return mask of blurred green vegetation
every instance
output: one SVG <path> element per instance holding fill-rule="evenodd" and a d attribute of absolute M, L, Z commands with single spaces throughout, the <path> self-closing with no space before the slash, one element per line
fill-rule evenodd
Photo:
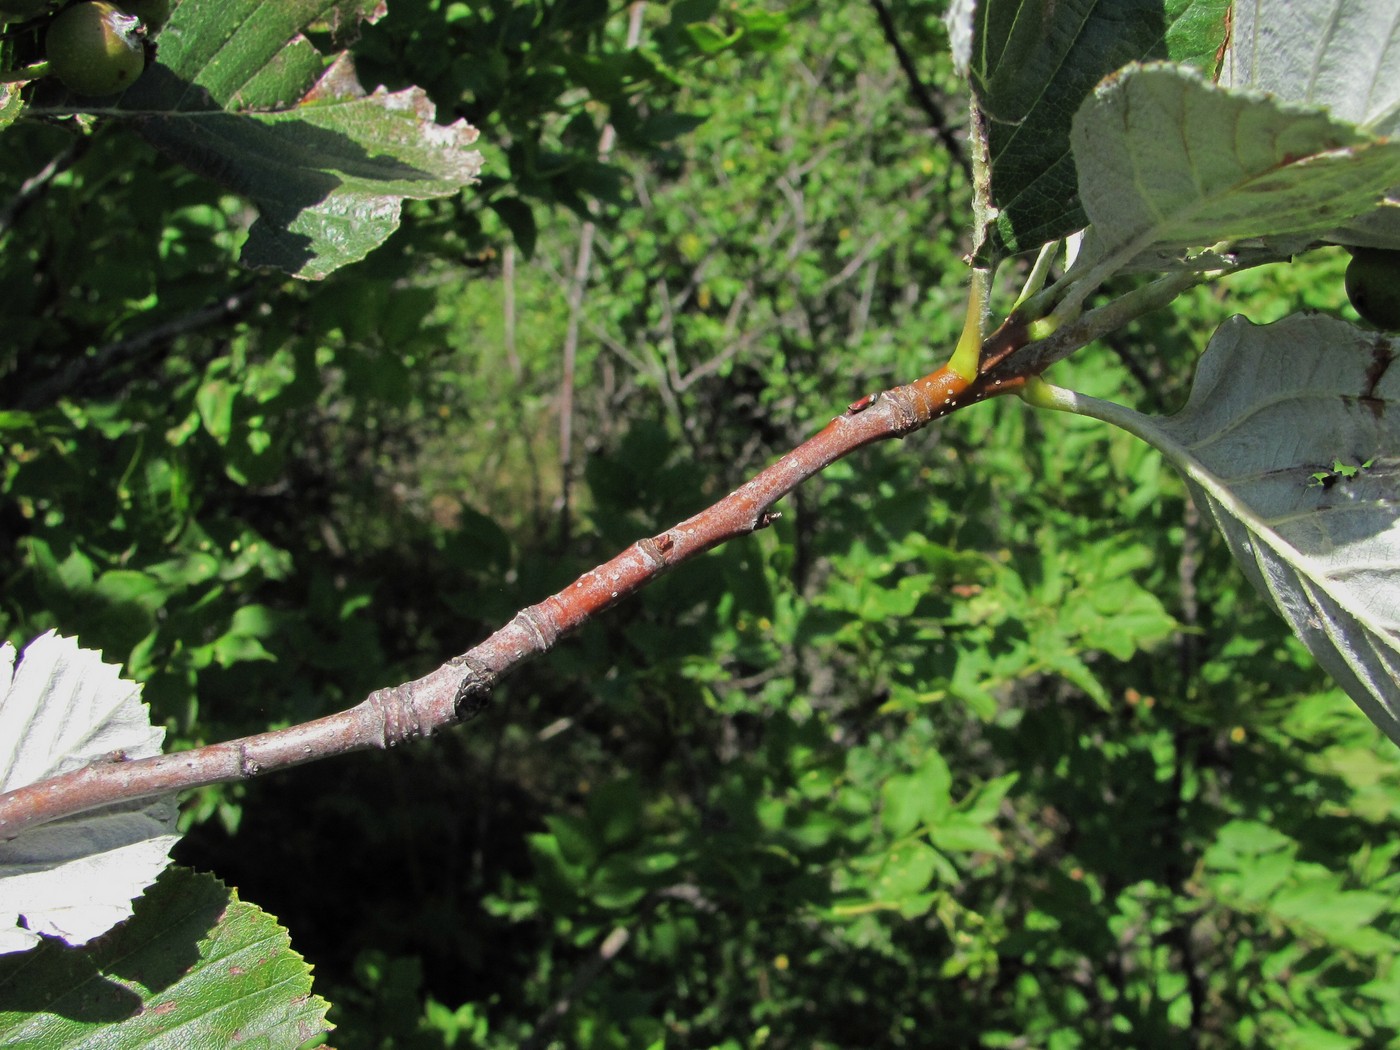
<path fill-rule="evenodd" d="M 487 715 L 442 739 L 195 795 L 178 859 L 213 870 L 286 924 L 333 1003 L 337 1047 L 1366 1047 L 1391 1045 L 1400 1027 L 1395 860 L 1400 760 L 1251 592 L 1153 451 L 1094 422 L 993 402 L 836 466 L 786 501 L 776 527 L 679 570 L 507 681 Z M 699 510 L 865 392 L 914 378 L 941 363 L 960 330 L 970 205 L 961 162 L 942 151 L 869 5 L 648 4 L 641 47 L 628 49 L 625 10 L 599 3 L 397 1 L 359 45 L 367 81 L 427 87 L 442 113 L 481 124 L 492 178 L 461 201 L 416 204 L 384 250 L 316 285 L 237 270 L 231 259 L 249 220 L 242 203 L 169 166 L 119 129 L 16 124 L 1 169 L 0 632 L 20 644 L 52 626 L 126 664 L 179 747 L 304 720 L 430 668 L 632 540 Z M 1341 258 L 1322 257 L 1234 277 L 1056 367 L 1057 382 L 1158 411 L 1179 405 L 1209 331 L 1231 312 L 1269 321 L 1299 308 L 1342 309 Z M 931 93 L 958 123 L 965 104 L 940 47 L 937 3 L 888 5 Z M 597 219 L 571 390 L 573 462 L 562 461 L 559 419 L 573 277 L 586 218 Z M 620 132 L 615 154 L 598 157 L 607 121 Z"/>

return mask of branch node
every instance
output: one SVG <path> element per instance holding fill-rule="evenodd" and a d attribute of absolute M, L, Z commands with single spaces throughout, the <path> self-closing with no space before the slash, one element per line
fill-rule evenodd
<path fill-rule="evenodd" d="M 668 565 L 667 555 L 674 547 L 675 541 L 673 536 L 668 532 L 655 537 L 644 538 L 638 541 L 636 545 L 654 569 L 665 569 Z"/>
<path fill-rule="evenodd" d="M 245 778 L 251 778 L 257 776 L 261 770 L 261 763 L 249 753 L 246 743 L 240 743 L 238 747 L 239 761 L 239 768 L 241 776 Z"/>
<path fill-rule="evenodd" d="M 387 749 L 409 740 L 424 736 L 424 729 L 418 718 L 413 702 L 413 693 L 411 683 L 397 687 L 377 690 L 369 696 L 369 702 L 378 716 L 382 746 Z"/>
<path fill-rule="evenodd" d="M 453 660 L 455 664 L 465 667 L 465 672 L 457 687 L 453 700 L 454 715 L 458 723 L 464 723 L 473 719 L 489 706 L 495 677 L 484 667 L 464 655 Z"/>
<path fill-rule="evenodd" d="M 515 618 L 531 637 L 534 653 L 538 654 L 546 652 L 553 647 L 559 636 L 559 632 L 552 618 L 542 618 L 534 612 L 538 606 L 521 610 Z M 523 658 L 524 653 L 517 653 L 517 658 Z"/>
<path fill-rule="evenodd" d="M 929 405 L 927 398 L 922 396 L 922 392 L 917 392 L 909 385 L 894 388 L 887 392 L 887 399 L 892 402 L 897 416 L 892 430 L 901 438 L 921 426 L 921 414 L 918 406 L 914 403 L 916 397 L 923 402 L 926 411 L 931 418 L 940 406 Z"/>

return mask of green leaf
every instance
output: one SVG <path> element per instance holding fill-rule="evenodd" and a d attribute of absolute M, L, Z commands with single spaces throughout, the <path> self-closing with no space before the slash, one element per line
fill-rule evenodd
<path fill-rule="evenodd" d="M 969 820 L 982 824 L 989 823 L 997 816 L 1002 802 L 1021 776 L 1014 772 L 994 778 L 980 785 L 971 792 L 956 806 L 957 811 Z"/>
<path fill-rule="evenodd" d="M 29 1050 L 139 1046 L 146 1050 L 181 1050 L 196 1046 L 223 1047 L 236 1045 L 294 1047 L 329 1029 L 324 1017 L 329 1004 L 311 993 L 310 968 L 292 949 L 286 933 L 271 916 L 242 901 L 215 878 L 182 869 L 170 869 L 136 905 L 130 921 L 83 950 L 65 949 L 50 941 L 26 955 L 0 959 L 0 1047 Z"/>
<path fill-rule="evenodd" d="M 1230 91 L 1208 83 L 1190 71 L 1164 65 L 1134 66 L 1106 82 L 1076 113 L 1071 139 L 1079 167 L 1079 183 L 1084 209 L 1102 241 L 1112 250 L 1131 245 L 1135 255 L 1150 249 L 1170 255 L 1227 240 L 1289 235 L 1317 235 L 1378 206 L 1400 167 L 1400 142 L 1378 141 L 1320 111 L 1289 105 L 1258 94 Z"/>
<path fill-rule="evenodd" d="M 739 29 L 727 34 L 719 27 L 709 22 L 687 24 L 686 29 L 692 41 L 699 50 L 707 54 L 717 54 L 735 45 L 743 35 L 743 30 Z"/>
<path fill-rule="evenodd" d="M 15 83 L 0 84 L 0 130 L 10 126 L 18 117 L 24 108 L 21 92 L 23 85 Z"/>
<path fill-rule="evenodd" d="M 665 110 L 650 115 L 641 124 L 637 132 L 638 136 L 646 142 L 659 145 L 670 142 L 693 131 L 708 119 L 702 115 Z"/>
<path fill-rule="evenodd" d="M 871 887 L 872 896 L 879 900 L 896 901 L 921 893 L 929 887 L 939 866 L 937 853 L 929 846 L 921 842 L 910 842 L 901 844 L 891 851 Z"/>
<path fill-rule="evenodd" d="M 958 815 L 930 828 L 930 839 L 934 846 L 946 852 L 984 852 L 1001 853 L 1001 843 L 994 831 L 983 823 L 976 822 L 962 815 Z"/>
<path fill-rule="evenodd" d="M 1106 710 L 1112 708 L 1112 701 L 1104 685 L 1083 660 L 1073 652 L 1057 648 L 1043 649 L 1046 668 L 1061 676 L 1084 692 Z"/>
<path fill-rule="evenodd" d="M 490 206 L 507 226 L 517 246 L 526 259 L 532 258 L 535 250 L 538 230 L 533 210 L 528 203 L 517 197 L 505 197 L 492 200 Z"/>
<path fill-rule="evenodd" d="M 1177 625 L 1156 597 L 1128 577 L 1101 581 L 1079 601 L 1067 604 L 1063 626 L 1077 634 L 1082 645 L 1102 650 L 1123 661 L 1171 636 Z"/>
<path fill-rule="evenodd" d="M 1329 317 L 1297 315 L 1260 328 L 1237 316 L 1220 327 L 1203 355 L 1187 406 L 1170 419 L 1152 418 L 1093 398 L 1071 395 L 1066 408 L 1115 423 L 1161 450 L 1185 477 L 1199 505 L 1208 510 L 1252 584 L 1273 604 L 1318 661 L 1378 726 L 1400 745 L 1400 502 L 1394 498 L 1400 475 L 1400 372 L 1390 340 Z M 1326 486 L 1309 483 L 1314 471 L 1338 458 L 1355 463 L 1374 461 L 1370 468 Z"/>
<path fill-rule="evenodd" d="M 1263 855 L 1290 850 L 1294 841 L 1282 832 L 1264 823 L 1250 820 L 1233 820 L 1221 827 L 1206 857 L 1206 865 L 1236 869 L 1252 866 Z"/>
<path fill-rule="evenodd" d="M 1265 824 L 1253 821 L 1235 820 L 1223 826 L 1203 857 L 1204 870 L 1213 892 L 1249 907 L 1265 903 L 1291 876 L 1296 866 L 1296 843 L 1286 835 Z"/>
<path fill-rule="evenodd" d="M 275 614 L 267 606 L 254 604 L 240 607 L 234 614 L 227 632 L 209 646 L 209 653 L 220 666 L 231 667 L 238 663 L 253 661 L 275 661 L 275 657 L 263 646 L 262 639 L 274 637 L 279 629 Z"/>
<path fill-rule="evenodd" d="M 929 754 L 917 770 L 910 774 L 893 776 L 888 779 L 881 790 L 883 824 L 887 833 L 894 838 L 902 837 L 923 823 L 940 819 L 952 807 L 949 792 L 951 785 L 951 771 L 941 755 L 935 752 Z"/>
<path fill-rule="evenodd" d="M 596 832 L 597 839 L 605 846 L 616 847 L 633 839 L 639 833 L 642 813 L 642 798 L 638 781 L 630 776 L 601 784 L 590 793 L 587 804 L 588 816 Z"/>
<path fill-rule="evenodd" d="M 319 278 L 373 251 L 399 224 L 401 201 L 451 195 L 476 179 L 481 155 L 468 149 L 477 132 L 461 120 L 446 126 L 436 124 L 433 104 L 420 89 L 364 94 L 346 54 L 328 63 L 302 33 L 309 24 L 327 22 L 343 33 L 381 6 L 371 0 L 293 0 L 273 5 L 245 0 L 187 0 L 176 7 L 161 35 L 157 62 L 122 96 L 117 113 L 167 156 L 255 201 L 261 217 L 251 228 L 242 259 L 249 266 L 274 266 L 301 277 Z"/>
<path fill-rule="evenodd" d="M 1336 938 L 1349 931 L 1367 928 L 1387 909 L 1391 902 L 1389 897 L 1373 892 L 1342 890 L 1333 877 L 1323 877 L 1281 890 L 1271 902 L 1271 911 L 1285 921 L 1303 924 L 1325 932 L 1329 938 Z"/>
<path fill-rule="evenodd" d="M 887 833 L 896 838 L 905 836 L 920 824 L 925 800 L 925 795 L 918 778 L 911 775 L 892 776 L 882 787 L 882 823 Z"/>
<path fill-rule="evenodd" d="M 1078 201 L 1075 159 L 1070 150 L 1070 131 L 1075 109 L 1103 77 L 1135 60 L 1160 59 L 1193 64 L 1213 73 L 1216 51 L 1225 39 L 1229 2 L 1223 0 L 988 0 L 961 17 L 975 19 L 969 69 L 977 103 L 987 115 L 992 198 L 999 211 L 996 228 L 1005 246 L 1013 252 L 1027 250 L 1083 227 L 1087 223 Z"/>
<path fill-rule="evenodd" d="M 1280 1013 L 1275 1019 L 1279 1038 L 1270 1040 L 1270 1044 L 1281 1050 L 1357 1050 L 1367 1044 L 1363 1040 L 1338 1033 L 1331 1029 L 1308 1022 L 1286 1013 Z"/>
<path fill-rule="evenodd" d="M 589 868 L 596 862 L 598 855 L 598 844 L 589 822 L 579 817 L 568 815 L 550 815 L 545 818 L 545 823 L 556 842 L 560 855 L 570 864 Z"/>
<path fill-rule="evenodd" d="M 561 914 L 567 914 L 577 907 L 579 899 L 579 886 L 586 880 L 587 872 L 583 866 L 570 862 L 564 855 L 559 841 L 554 834 L 535 833 L 526 838 L 534 868 L 534 882 L 544 907 Z"/>
<path fill-rule="evenodd" d="M 239 391 L 236 385 L 224 379 L 213 379 L 200 386 L 195 399 L 196 406 L 205 429 L 220 446 L 228 443 L 233 430 L 233 413 L 235 401 Z"/>

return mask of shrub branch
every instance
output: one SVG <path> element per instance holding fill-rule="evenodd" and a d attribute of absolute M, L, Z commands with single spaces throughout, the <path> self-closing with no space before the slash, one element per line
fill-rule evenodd
<path fill-rule="evenodd" d="M 485 707 L 497 682 L 528 659 L 547 651 L 559 640 L 677 566 L 729 540 L 765 528 L 778 517 L 773 507 L 797 486 L 858 449 L 881 440 L 901 438 L 962 407 L 1020 388 L 1026 377 L 1008 376 L 1004 367 L 981 373 L 970 382 L 945 367 L 908 384 L 859 398 L 815 435 L 710 507 L 659 534 L 644 538 L 540 603 L 527 608 L 480 644 L 415 681 L 376 691 L 352 708 L 298 725 L 186 751 L 129 761 L 119 752 L 84 768 L 0 794 L 0 840 L 11 839 L 27 828 L 101 807 L 222 782 L 238 781 L 328 757 L 371 748 L 389 748 L 471 719 Z M 1012 319 L 990 336 L 983 347 L 983 364 L 1001 361 L 1026 341 L 1025 324 Z"/>

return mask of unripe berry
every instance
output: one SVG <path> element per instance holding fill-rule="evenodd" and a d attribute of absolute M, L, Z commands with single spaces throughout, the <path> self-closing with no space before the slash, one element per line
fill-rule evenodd
<path fill-rule="evenodd" d="M 1345 275 L 1345 288 L 1351 304 L 1363 319 L 1383 330 L 1400 331 L 1400 251 L 1383 249 L 1358 247 L 1349 249 L 1353 256 Z"/>
<path fill-rule="evenodd" d="M 76 4 L 60 12 L 49 26 L 45 41 L 46 55 L 52 72 L 74 94 L 93 96 L 111 95 L 126 89 L 143 71 L 145 63 L 144 46 L 137 31 L 141 24 L 139 19 L 104 0 L 94 0 Z"/>

